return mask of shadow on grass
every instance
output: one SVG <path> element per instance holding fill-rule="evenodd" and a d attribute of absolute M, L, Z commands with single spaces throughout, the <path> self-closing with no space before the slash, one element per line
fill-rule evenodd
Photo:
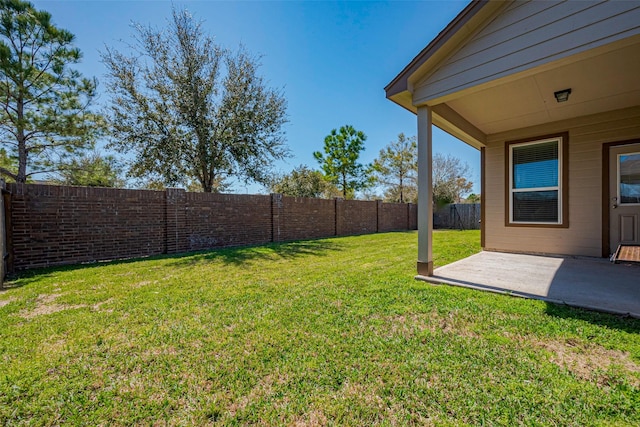
<path fill-rule="evenodd" d="M 156 260 L 169 260 L 168 266 L 179 267 L 188 267 L 205 262 L 221 261 L 225 264 L 238 266 L 252 261 L 261 260 L 267 261 L 279 258 L 286 259 L 291 259 L 302 256 L 324 256 L 331 252 L 342 250 L 345 246 L 337 242 L 324 239 L 297 241 L 282 243 L 271 243 L 255 246 L 229 247 L 177 254 L 163 254 L 146 257 L 99 261 L 79 264 L 64 265 L 34 269 L 13 273 L 6 278 L 0 292 L 22 287 L 49 277 L 54 273 L 67 271 L 88 270 L 110 266 L 123 265 Z"/>
<path fill-rule="evenodd" d="M 585 321 L 596 325 L 627 332 L 633 334 L 640 334 L 640 320 L 632 317 L 601 312 L 584 309 L 570 306 L 547 302 L 546 305 L 546 314 L 565 319 L 575 319 Z"/>
<path fill-rule="evenodd" d="M 7 291 L 23 287 L 43 279 L 50 276 L 52 272 L 58 270 L 53 268 L 40 268 L 37 269 L 8 274 L 3 283 L 2 287 L 0 287 L 0 294 Z"/>
<path fill-rule="evenodd" d="M 283 243 L 270 243 L 258 246 L 226 248 L 203 252 L 190 253 L 182 257 L 176 257 L 175 261 L 170 264 L 172 266 L 190 266 L 205 262 L 221 261 L 225 264 L 237 266 L 245 264 L 254 261 L 271 261 L 278 258 L 285 259 L 291 259 L 303 256 L 325 256 L 329 253 L 343 249 L 343 245 L 337 242 L 324 239 L 312 240 L 298 241 Z"/>
<path fill-rule="evenodd" d="M 116 259 L 117 260 L 102 260 L 79 263 L 37 268 L 19 271 L 8 274 L 4 281 L 3 288 L 0 292 L 25 286 L 51 276 L 56 273 L 61 272 L 84 270 L 90 270 L 110 266 L 131 264 L 145 261 L 158 260 L 168 258 L 189 256 L 191 254 L 173 254 L 171 255 L 162 254 L 158 255 L 153 255 L 145 257 Z"/>

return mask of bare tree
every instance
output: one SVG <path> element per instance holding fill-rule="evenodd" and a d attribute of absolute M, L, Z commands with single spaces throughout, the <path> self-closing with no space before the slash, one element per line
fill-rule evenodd
<path fill-rule="evenodd" d="M 458 203 L 462 200 L 463 195 L 467 194 L 473 187 L 473 183 L 467 179 L 471 172 L 469 165 L 451 154 L 445 155 L 437 152 L 433 157 L 432 165 L 433 183 L 433 196 L 435 204 Z"/>

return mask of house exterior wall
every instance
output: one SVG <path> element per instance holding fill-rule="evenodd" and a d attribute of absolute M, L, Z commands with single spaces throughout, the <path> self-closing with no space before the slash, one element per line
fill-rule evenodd
<path fill-rule="evenodd" d="M 602 255 L 602 144 L 640 138 L 640 107 L 625 109 L 496 134 L 488 135 L 485 153 L 485 188 L 484 192 L 485 214 L 485 250 L 535 253 L 562 254 L 598 257 Z M 569 201 L 569 228 L 511 227 L 505 225 L 505 194 L 507 182 L 505 175 L 505 143 L 509 141 L 538 137 L 563 132 L 569 132 Z"/>
<path fill-rule="evenodd" d="M 436 71 L 415 84 L 413 99 L 415 105 L 475 86 L 534 68 L 544 64 L 587 51 L 640 33 L 640 3 L 628 1 L 517 1 L 510 4 L 492 21 L 466 42 L 464 46 L 439 66 Z"/>

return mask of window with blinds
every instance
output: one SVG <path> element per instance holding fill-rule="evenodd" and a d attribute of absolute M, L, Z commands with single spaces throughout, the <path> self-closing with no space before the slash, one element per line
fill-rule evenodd
<path fill-rule="evenodd" d="M 560 224 L 562 217 L 562 196 L 561 181 L 562 149 L 561 138 L 510 145 L 510 222 L 526 224 Z"/>

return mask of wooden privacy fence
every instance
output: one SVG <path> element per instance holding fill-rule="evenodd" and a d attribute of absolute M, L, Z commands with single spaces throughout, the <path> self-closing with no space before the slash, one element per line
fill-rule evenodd
<path fill-rule="evenodd" d="M 8 184 L 4 200 L 6 217 L 7 267 L 9 271 L 48 266 L 186 252 L 223 247 L 240 246 L 337 236 L 342 236 L 400 230 L 412 230 L 417 228 L 417 206 L 413 204 L 402 204 L 336 199 L 293 198 L 278 194 L 264 195 L 251 195 L 191 193 L 181 189 L 169 189 L 161 191 L 39 185 L 33 184 Z"/>
<path fill-rule="evenodd" d="M 480 219 L 481 211 L 479 202 L 472 204 L 449 204 L 437 209 L 434 213 L 434 228 L 439 229 L 480 229 Z"/>

